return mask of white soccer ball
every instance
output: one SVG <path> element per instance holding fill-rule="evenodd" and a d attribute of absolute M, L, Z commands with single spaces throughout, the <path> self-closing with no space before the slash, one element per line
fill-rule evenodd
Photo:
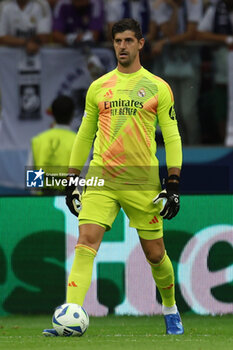
<path fill-rule="evenodd" d="M 84 308 L 77 304 L 69 303 L 65 303 L 65 304 L 58 306 L 55 311 L 52 320 L 53 326 L 60 336 L 82 336 L 88 328 L 89 324 L 89 317 L 87 313 Z"/>

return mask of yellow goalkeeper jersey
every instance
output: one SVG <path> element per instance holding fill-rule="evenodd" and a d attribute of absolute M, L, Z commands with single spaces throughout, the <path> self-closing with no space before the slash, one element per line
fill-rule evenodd
<path fill-rule="evenodd" d="M 141 183 L 145 181 L 151 183 L 155 180 L 154 176 L 158 176 L 158 161 L 156 157 L 156 146 L 155 133 L 158 123 L 161 129 L 165 143 L 167 167 L 181 167 L 182 159 L 181 142 L 175 114 L 173 94 L 168 84 L 163 80 L 142 67 L 138 71 L 130 74 L 120 73 L 117 68 L 93 82 L 89 87 L 86 98 L 85 110 L 81 126 L 76 137 L 70 159 L 70 167 L 81 170 L 87 159 L 94 140 L 93 160 L 90 165 L 90 169 L 101 169 L 102 175 L 117 181 L 123 180 L 129 183 Z"/>

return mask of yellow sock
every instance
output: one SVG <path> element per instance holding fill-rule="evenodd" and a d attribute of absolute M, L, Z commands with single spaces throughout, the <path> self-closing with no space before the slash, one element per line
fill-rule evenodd
<path fill-rule="evenodd" d="M 154 264 L 149 261 L 148 261 L 151 266 L 152 274 L 156 284 L 161 296 L 163 305 L 167 307 L 172 307 L 175 303 L 175 298 L 174 277 L 174 272 L 172 264 L 166 252 L 163 258 L 158 264 Z"/>
<path fill-rule="evenodd" d="M 94 259 L 97 253 L 94 249 L 85 245 L 79 244 L 76 247 L 74 260 L 68 280 L 67 295 L 66 299 L 67 303 L 75 303 L 81 305 L 83 304 L 86 294 L 89 288 L 91 283 L 93 266 Z"/>

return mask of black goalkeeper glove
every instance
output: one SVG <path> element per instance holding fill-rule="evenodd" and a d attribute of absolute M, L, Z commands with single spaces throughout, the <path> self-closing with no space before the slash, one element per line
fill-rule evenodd
<path fill-rule="evenodd" d="M 73 214 L 78 217 L 81 209 L 81 195 L 77 188 L 78 187 L 74 184 L 70 184 L 72 185 L 67 184 L 66 191 L 66 204 L 71 212 Z"/>
<path fill-rule="evenodd" d="M 179 177 L 176 175 L 170 175 L 167 180 L 166 183 L 166 187 L 167 188 L 162 191 L 153 199 L 153 203 L 156 204 L 165 199 L 167 201 L 166 202 L 160 214 L 164 219 L 168 219 L 169 220 L 176 216 L 180 208 L 179 187 Z M 171 180 L 176 180 L 176 182 L 172 182 Z"/>

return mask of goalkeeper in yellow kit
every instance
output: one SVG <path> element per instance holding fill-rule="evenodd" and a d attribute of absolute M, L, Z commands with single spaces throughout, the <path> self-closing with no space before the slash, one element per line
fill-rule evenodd
<path fill-rule="evenodd" d="M 87 92 L 85 110 L 82 123 L 74 143 L 70 161 L 70 176 L 79 176 L 95 139 L 93 156 L 87 176 L 91 177 L 96 172 L 106 180 L 102 189 L 87 187 L 81 197 L 74 184 L 67 188 L 66 203 L 73 214 L 79 217 L 79 236 L 75 251 L 75 255 L 68 281 L 66 302 L 82 305 L 91 282 L 93 263 L 105 232 L 110 229 L 121 207 L 123 208 L 130 221 L 130 226 L 137 229 L 141 245 L 147 260 L 151 267 L 153 277 L 162 299 L 162 311 L 164 315 L 167 334 L 183 334 L 184 330 L 175 301 L 173 268 L 164 246 L 162 220 L 173 218 L 179 210 L 179 182 L 182 159 L 181 141 L 175 116 L 173 94 L 168 84 L 163 80 L 152 74 L 141 66 L 139 54 L 144 45 L 140 25 L 134 19 L 123 19 L 113 25 L 112 32 L 113 43 L 118 64 L 116 69 L 108 73 L 92 83 Z M 158 123 L 164 138 L 168 176 L 166 183 L 166 189 L 161 190 L 156 153 L 155 130 Z M 43 334 L 49 336 L 57 336 L 56 330 L 51 329 L 45 329 Z"/>

